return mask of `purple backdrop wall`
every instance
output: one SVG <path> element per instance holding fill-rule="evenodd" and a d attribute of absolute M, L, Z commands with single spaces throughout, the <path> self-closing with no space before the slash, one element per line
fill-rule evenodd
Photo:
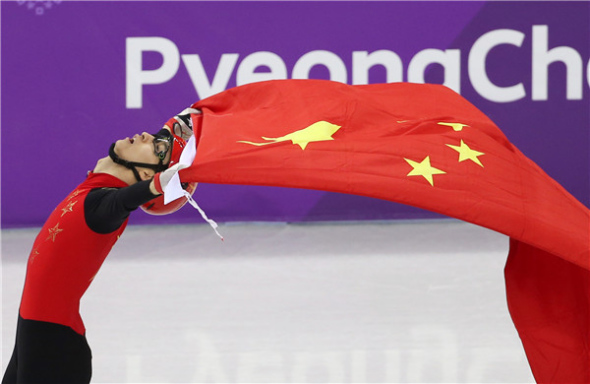
<path fill-rule="evenodd" d="M 202 96 L 252 80 L 258 76 L 328 78 L 349 83 L 399 81 L 421 81 L 448 84 L 490 116 L 514 143 L 584 204 L 590 204 L 590 62 L 590 2 L 132 2 L 100 2 L 20 1 L 1 3 L 1 152 L 1 227 L 40 226 L 57 203 L 85 177 L 113 141 L 143 131 L 156 131 L 167 119 Z M 200 185 L 195 196 L 207 213 L 217 221 L 304 221 L 313 220 L 425 218 L 436 215 L 410 207 L 362 197 L 314 191 L 244 186 Z M 186 208 L 173 215 L 155 218 L 143 213 L 136 214 L 131 223 L 201 222 L 194 210 Z M 169 65 L 168 79 L 157 79 Z M 156 41 L 174 49 L 160 53 L 163 48 Z M 375 59 L 379 65 L 370 66 L 365 59 Z"/>

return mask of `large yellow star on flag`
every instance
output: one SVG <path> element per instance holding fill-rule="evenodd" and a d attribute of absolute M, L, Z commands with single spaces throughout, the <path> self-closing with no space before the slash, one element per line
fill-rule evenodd
<path fill-rule="evenodd" d="M 436 168 L 432 167 L 430 161 L 430 157 L 426 155 L 426 158 L 419 163 L 410 159 L 404 158 L 405 161 L 413 167 L 413 170 L 408 173 L 407 176 L 423 176 L 433 187 L 434 185 L 433 175 L 442 174 L 446 174 L 446 172 Z"/>
<path fill-rule="evenodd" d="M 470 160 L 482 167 L 484 166 L 478 158 L 486 153 L 476 151 L 472 149 L 466 144 L 461 139 L 460 146 L 458 146 L 447 144 L 447 146 L 455 150 L 459 153 L 459 162 L 462 162 L 466 160 Z"/>
<path fill-rule="evenodd" d="M 280 142 L 291 141 L 292 143 L 300 146 L 303 151 L 310 142 L 328 141 L 333 140 L 332 135 L 341 128 L 341 126 L 324 121 L 319 121 L 307 127 L 297 131 L 293 132 L 281 137 L 275 138 L 261 137 L 268 142 L 258 143 L 260 142 L 238 141 L 238 143 L 243 143 L 258 146 L 262 146 L 271 144 L 275 144 Z"/>

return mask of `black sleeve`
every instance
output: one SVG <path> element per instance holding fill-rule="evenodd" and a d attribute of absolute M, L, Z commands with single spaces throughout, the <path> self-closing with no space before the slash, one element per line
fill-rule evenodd
<path fill-rule="evenodd" d="M 145 180 L 124 188 L 100 188 L 91 190 L 84 201 L 84 209 L 86 222 L 89 228 L 98 233 L 104 234 L 113 232 L 120 227 L 127 218 L 129 214 L 143 204 L 153 199 L 158 196 L 152 194 L 149 188 L 150 180 Z"/>

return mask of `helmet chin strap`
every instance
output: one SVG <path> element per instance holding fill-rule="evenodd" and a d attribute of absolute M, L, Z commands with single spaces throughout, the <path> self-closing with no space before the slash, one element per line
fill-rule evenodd
<path fill-rule="evenodd" d="M 112 160 L 112 161 L 129 169 L 132 171 L 135 177 L 138 182 L 142 181 L 138 171 L 137 171 L 136 167 L 148 168 L 153 170 L 157 173 L 167 169 L 167 165 L 164 165 L 161 159 L 159 164 L 151 164 L 147 163 L 133 162 L 122 159 L 116 154 L 114 150 L 116 143 L 113 143 L 109 150 L 109 156 Z"/>

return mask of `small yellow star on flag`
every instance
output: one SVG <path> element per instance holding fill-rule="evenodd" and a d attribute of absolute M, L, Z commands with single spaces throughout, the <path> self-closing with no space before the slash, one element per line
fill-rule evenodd
<path fill-rule="evenodd" d="M 462 162 L 466 160 L 470 160 L 482 167 L 484 167 L 478 157 L 483 155 L 486 153 L 479 152 L 472 149 L 466 144 L 461 139 L 460 146 L 458 146 L 447 144 L 447 146 L 455 150 L 459 153 L 459 162 Z"/>
<path fill-rule="evenodd" d="M 423 176 L 433 187 L 434 185 L 433 175 L 442 174 L 446 174 L 446 172 L 431 166 L 430 159 L 428 155 L 423 161 L 419 163 L 410 159 L 404 158 L 405 161 L 413 167 L 413 170 L 408 173 L 407 176 Z"/>
<path fill-rule="evenodd" d="M 469 127 L 469 125 L 458 123 L 440 122 L 438 122 L 438 125 L 442 125 L 451 127 L 455 131 L 457 132 L 460 131 L 465 127 Z"/>
<path fill-rule="evenodd" d="M 55 242 L 55 239 L 58 234 L 64 230 L 62 229 L 58 228 L 59 224 L 58 222 L 55 227 L 49 229 L 49 235 L 46 240 L 52 239 L 53 242 Z"/>
<path fill-rule="evenodd" d="M 72 202 L 70 201 L 65 208 L 62 208 L 62 213 L 61 217 L 63 217 L 66 213 L 74 211 L 73 210 L 73 206 L 78 202 L 76 201 Z"/>

